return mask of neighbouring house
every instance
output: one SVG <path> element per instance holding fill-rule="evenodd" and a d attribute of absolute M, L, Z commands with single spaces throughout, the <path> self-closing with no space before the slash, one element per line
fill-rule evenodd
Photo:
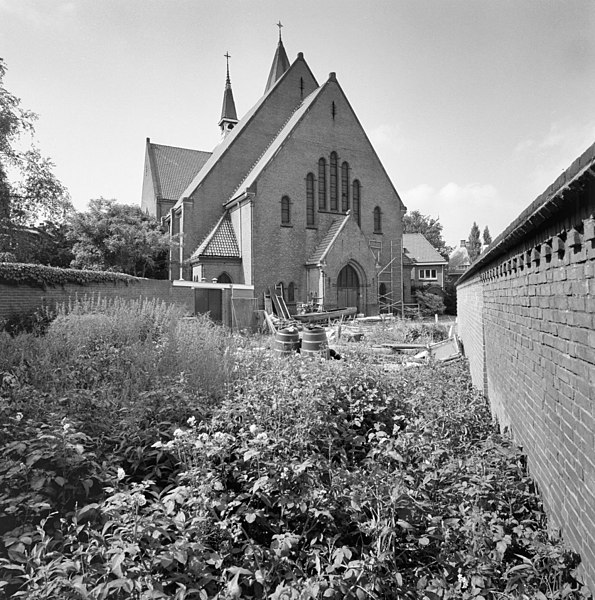
<path fill-rule="evenodd" d="M 452 277 L 459 277 L 471 266 L 471 262 L 467 248 L 467 244 L 466 240 L 461 240 L 459 247 L 455 248 L 449 255 L 448 266 L 448 274 Z"/>
<path fill-rule="evenodd" d="M 291 310 L 299 302 L 315 302 L 329 308 L 356 305 L 360 313 L 375 314 L 379 309 L 379 288 L 396 301 L 402 301 L 401 242 L 404 205 L 333 72 L 323 84 L 318 83 L 301 52 L 291 64 L 280 36 L 262 98 L 241 118 L 237 116 L 230 78 L 228 61 L 220 126 L 223 141 L 210 153 L 155 144 L 147 139 L 142 205 L 146 211 L 161 218 L 179 244 L 170 255 L 170 278 L 192 281 L 215 281 L 252 286 L 262 308 L 267 289 L 281 289 Z"/>
<path fill-rule="evenodd" d="M 595 210 L 595 144 L 588 149 L 510 224 L 470 266 L 457 282 L 459 333 L 469 362 L 474 384 L 487 396 L 501 427 L 508 430 L 527 455 L 529 469 L 541 492 L 551 529 L 560 529 L 566 542 L 582 556 L 581 572 L 591 591 L 595 591 Z"/>
<path fill-rule="evenodd" d="M 403 235 L 403 264 L 404 300 L 405 304 L 415 303 L 415 292 L 419 290 L 437 295 L 444 296 L 444 290 L 447 262 L 444 258 L 432 245 L 422 233 L 408 233 Z"/>

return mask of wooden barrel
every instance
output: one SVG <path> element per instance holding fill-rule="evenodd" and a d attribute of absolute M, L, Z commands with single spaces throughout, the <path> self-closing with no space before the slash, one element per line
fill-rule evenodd
<path fill-rule="evenodd" d="M 277 331 L 275 335 L 274 348 L 275 353 L 280 357 L 287 357 L 298 351 L 299 347 L 299 331 L 295 328 L 285 328 Z"/>
<path fill-rule="evenodd" d="M 328 342 L 325 330 L 321 327 L 310 328 L 304 329 L 302 336 L 301 354 L 306 357 L 321 357 L 328 358 Z"/>

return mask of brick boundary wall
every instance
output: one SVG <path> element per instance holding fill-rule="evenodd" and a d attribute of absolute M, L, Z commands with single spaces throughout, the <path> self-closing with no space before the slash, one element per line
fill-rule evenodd
<path fill-rule="evenodd" d="M 58 304 L 66 302 L 71 298 L 99 295 L 103 298 L 121 298 L 135 300 L 141 298 L 156 299 L 185 306 L 189 313 L 194 313 L 194 290 L 189 287 L 174 286 L 170 280 L 159 280 L 139 279 L 127 282 L 121 281 L 84 284 L 67 283 L 61 286 L 49 286 L 45 289 L 22 284 L 14 284 L 0 283 L 0 319 L 5 319 L 15 314 L 32 312 L 41 307 L 53 308 Z"/>
<path fill-rule="evenodd" d="M 595 144 L 505 231 L 461 278 L 457 287 L 459 331 L 470 366 L 474 385 L 483 390 L 501 427 L 508 430 L 527 455 L 529 470 L 539 487 L 552 529 L 560 529 L 565 541 L 583 557 L 579 573 L 592 593 L 595 589 L 595 221 Z"/>

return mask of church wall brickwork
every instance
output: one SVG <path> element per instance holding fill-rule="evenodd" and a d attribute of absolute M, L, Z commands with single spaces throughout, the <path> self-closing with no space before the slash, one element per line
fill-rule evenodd
<path fill-rule="evenodd" d="M 591 590 L 595 592 L 595 219 L 595 178 L 586 171 L 577 187 L 567 186 L 556 202 L 551 202 L 540 225 L 535 227 L 525 213 L 512 227 L 524 232 L 503 252 L 487 258 L 474 274 L 460 284 L 457 291 L 460 334 L 470 363 L 474 384 L 485 392 L 501 427 L 508 429 L 527 455 L 530 472 L 538 483 L 552 527 L 561 529 L 564 539 L 582 556 L 582 574 Z"/>
<path fill-rule="evenodd" d="M 241 133 L 233 142 L 191 196 L 192 204 L 188 209 L 188 213 L 184 224 L 185 245 L 184 254 L 188 258 L 210 231 L 221 216 L 223 203 L 229 200 L 243 179 L 299 104 L 303 94 L 308 94 L 318 86 L 303 59 L 297 59 L 294 64 L 264 100 L 262 108 L 256 111 Z M 300 79 L 303 83 L 304 89 L 300 89 Z M 233 130 L 229 135 L 236 135 Z"/>
<path fill-rule="evenodd" d="M 361 184 L 361 230 L 365 238 L 382 244 L 381 264 L 385 265 L 390 259 L 390 243 L 393 242 L 393 256 L 398 256 L 401 248 L 401 203 L 388 177 L 337 82 L 330 81 L 274 158 L 258 179 L 254 210 L 253 260 L 257 268 L 254 282 L 257 293 L 281 281 L 296 283 L 296 300 L 306 302 L 307 280 L 305 263 L 321 242 L 332 224 L 343 213 L 330 211 L 330 180 L 328 165 L 331 151 L 338 154 L 339 172 L 338 186 L 341 190 L 340 167 L 344 160 L 349 164 L 350 194 L 352 181 L 357 178 Z M 376 271 L 368 268 L 366 285 L 363 290 L 368 315 L 378 311 Z M 327 162 L 327 211 L 318 211 L 318 161 L 323 156 Z M 306 221 L 306 178 L 309 172 L 315 176 L 315 227 L 308 227 Z M 288 195 L 291 202 L 291 222 L 288 227 L 281 224 L 281 197 Z M 373 210 L 378 205 L 382 213 L 382 234 L 374 233 Z M 394 288 L 400 297 L 401 287 L 400 260 L 395 260 Z M 330 282 L 330 294 L 336 294 L 336 272 Z M 359 263 L 369 260 L 370 251 L 366 248 Z M 343 263 L 354 257 L 346 250 Z M 339 190 L 339 207 L 341 199 Z"/>
<path fill-rule="evenodd" d="M 64 303 L 71 299 L 95 296 L 103 298 L 120 298 L 131 300 L 143 298 L 160 300 L 185 306 L 189 313 L 194 313 L 194 291 L 190 288 L 173 286 L 172 281 L 140 279 L 131 283 L 119 282 L 96 283 L 87 285 L 69 284 L 43 289 L 26 285 L 17 285 L 0 283 L 0 319 L 6 319 L 14 315 L 30 313 L 40 308 L 45 307 L 52 309 L 58 304 Z"/>

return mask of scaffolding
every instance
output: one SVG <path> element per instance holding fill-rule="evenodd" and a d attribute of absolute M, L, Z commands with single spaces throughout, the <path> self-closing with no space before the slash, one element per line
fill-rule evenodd
<path fill-rule="evenodd" d="M 379 309 L 381 313 L 395 314 L 400 312 L 403 317 L 405 308 L 403 301 L 402 253 L 400 244 L 395 244 L 391 239 L 389 260 L 387 264 L 379 270 L 377 278 Z M 380 261 L 380 254 L 382 249 L 381 242 L 371 242 L 370 247 L 372 251 L 377 250 L 378 254 L 374 252 L 379 263 Z M 395 284 L 400 283 L 400 290 L 395 290 Z M 395 270 L 398 266 L 400 277 L 397 277 Z"/>

